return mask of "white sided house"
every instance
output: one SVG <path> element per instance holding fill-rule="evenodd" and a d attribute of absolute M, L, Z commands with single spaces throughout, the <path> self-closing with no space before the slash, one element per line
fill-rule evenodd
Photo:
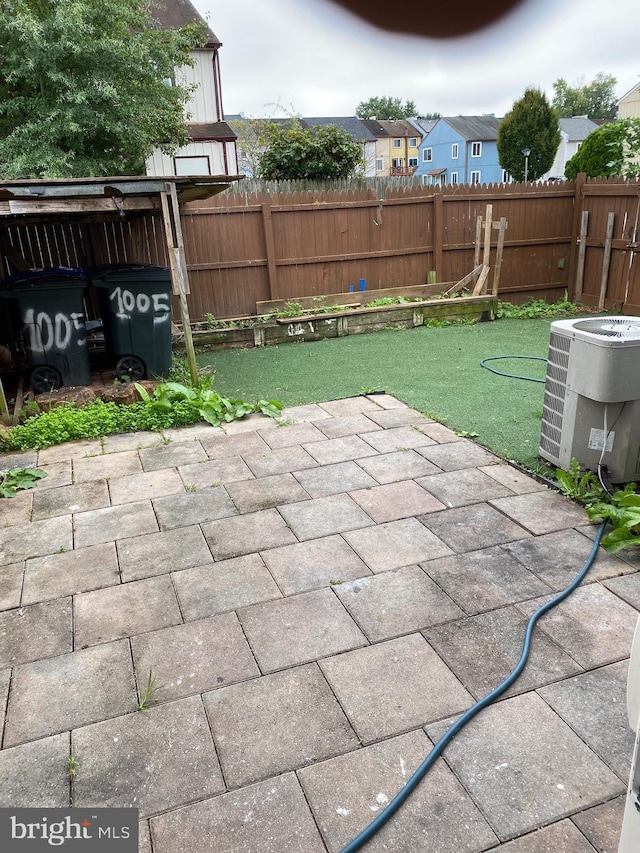
<path fill-rule="evenodd" d="M 575 116 L 570 118 L 560 118 L 559 124 L 561 139 L 552 165 L 549 171 L 539 179 L 542 181 L 565 177 L 565 167 L 567 162 L 580 148 L 587 137 L 601 125 L 585 116 Z"/>
<path fill-rule="evenodd" d="M 222 44 L 211 29 L 207 26 L 207 43 L 191 52 L 195 66 L 176 69 L 175 80 L 167 83 L 196 87 L 186 107 L 189 142 L 172 155 L 168 155 L 157 149 L 146 162 L 146 174 L 152 176 L 237 175 L 238 171 L 236 148 L 236 135 L 224 120 L 219 61 L 219 50 Z M 153 15 L 163 29 L 177 29 L 187 24 L 203 20 L 189 0 L 154 0 Z"/>

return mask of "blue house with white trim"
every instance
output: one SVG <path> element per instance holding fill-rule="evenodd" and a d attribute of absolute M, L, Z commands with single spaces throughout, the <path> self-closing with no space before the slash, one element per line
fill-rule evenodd
<path fill-rule="evenodd" d="M 491 116 L 441 117 L 420 145 L 419 164 L 415 174 L 421 176 L 424 184 L 481 184 L 506 182 L 510 179 L 499 164 L 496 140 L 501 119 Z"/>

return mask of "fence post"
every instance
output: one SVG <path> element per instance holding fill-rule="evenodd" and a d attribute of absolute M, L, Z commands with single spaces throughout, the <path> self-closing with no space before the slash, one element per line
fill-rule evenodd
<path fill-rule="evenodd" d="M 444 221 L 443 200 L 442 191 L 436 191 L 433 197 L 433 242 L 434 264 L 436 276 L 436 282 L 443 280 L 443 241 Z"/>
<path fill-rule="evenodd" d="M 576 178 L 575 187 L 570 252 L 569 257 L 567 289 L 568 293 L 568 298 L 571 300 L 575 299 L 576 281 L 575 281 L 578 262 L 579 244 L 579 240 L 581 225 L 581 212 L 583 197 L 583 188 L 586 181 L 586 173 L 579 173 Z"/>
<path fill-rule="evenodd" d="M 261 204 L 262 218 L 267 258 L 267 262 L 269 293 L 269 300 L 276 300 L 280 298 L 278 283 L 276 259 L 275 256 L 275 244 L 273 230 L 273 225 L 271 211 L 271 204 L 268 202 Z"/>

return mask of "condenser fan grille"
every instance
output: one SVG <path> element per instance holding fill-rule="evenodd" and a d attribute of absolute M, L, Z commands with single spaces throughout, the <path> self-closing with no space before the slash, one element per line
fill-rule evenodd
<path fill-rule="evenodd" d="M 574 322 L 573 327 L 577 330 L 587 332 L 601 337 L 621 339 L 640 339 L 640 318 L 630 317 L 610 317 L 608 318 L 591 318 Z"/>

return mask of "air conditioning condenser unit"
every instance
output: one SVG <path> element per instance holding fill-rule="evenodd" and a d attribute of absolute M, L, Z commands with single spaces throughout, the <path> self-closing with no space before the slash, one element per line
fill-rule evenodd
<path fill-rule="evenodd" d="M 595 472 L 599 465 L 606 466 L 610 481 L 618 483 L 640 480 L 640 317 L 615 316 L 556 321 L 551 326 L 539 454 L 560 469 L 569 470 L 570 461 L 575 457 L 582 466 Z"/>

